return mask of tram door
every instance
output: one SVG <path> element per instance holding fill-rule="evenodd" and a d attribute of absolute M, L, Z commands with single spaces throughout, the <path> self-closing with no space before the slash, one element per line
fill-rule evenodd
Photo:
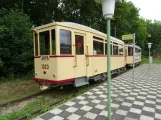
<path fill-rule="evenodd" d="M 86 47 L 86 43 L 85 36 L 84 34 L 79 34 L 75 33 L 75 49 L 74 53 L 75 51 L 75 57 L 74 55 L 75 59 L 75 78 L 85 77 L 86 75 L 87 70 L 86 59 L 85 53 L 86 49 L 85 45 Z"/>

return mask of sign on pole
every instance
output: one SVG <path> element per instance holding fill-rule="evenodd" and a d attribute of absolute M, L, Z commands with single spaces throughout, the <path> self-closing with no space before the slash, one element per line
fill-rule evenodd
<path fill-rule="evenodd" d="M 126 35 L 122 35 L 122 40 L 133 40 L 134 36 L 133 34 L 130 34 Z"/>
<path fill-rule="evenodd" d="M 133 40 L 133 88 L 134 86 L 134 80 L 135 82 L 134 78 L 134 74 L 135 60 L 135 33 L 133 34 L 122 35 L 122 40 Z"/>

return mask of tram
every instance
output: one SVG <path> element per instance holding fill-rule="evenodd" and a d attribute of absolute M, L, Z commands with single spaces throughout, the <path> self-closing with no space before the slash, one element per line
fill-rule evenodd
<path fill-rule="evenodd" d="M 128 67 L 132 67 L 133 65 L 133 44 L 126 44 L 125 47 L 125 56 L 126 66 Z M 141 64 L 141 48 L 139 46 L 135 45 L 135 53 L 134 60 L 135 58 L 134 63 L 136 67 L 138 65 Z"/>
<path fill-rule="evenodd" d="M 107 36 L 103 33 L 89 27 L 75 23 L 69 22 L 53 22 L 48 24 L 37 27 L 33 30 L 34 42 L 34 60 L 35 76 L 33 79 L 41 85 L 41 89 L 46 89 L 51 86 L 58 85 L 62 86 L 68 84 L 72 84 L 76 87 L 82 86 L 94 81 L 94 82 L 102 80 L 106 80 L 107 73 Z M 110 38 L 111 48 L 111 74 L 119 74 L 120 70 L 125 68 L 128 61 L 130 61 L 130 57 L 126 59 L 125 52 L 125 43 L 121 40 L 118 39 L 111 36 Z"/>

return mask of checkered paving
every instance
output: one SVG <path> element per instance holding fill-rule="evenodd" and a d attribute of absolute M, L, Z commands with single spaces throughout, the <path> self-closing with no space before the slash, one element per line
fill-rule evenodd
<path fill-rule="evenodd" d="M 112 101 L 111 105 L 112 109 L 112 120 L 161 120 L 161 65 L 155 64 L 151 65 L 151 69 L 149 72 L 148 67 L 148 65 L 145 64 L 135 68 L 135 79 L 134 86 L 133 88 L 132 70 L 113 79 L 112 78 L 111 89 L 111 95 Z M 34 119 L 35 120 L 107 120 L 108 115 L 107 114 L 107 84 L 105 83 L 71 100 L 56 108 L 51 110 L 44 114 Z"/>

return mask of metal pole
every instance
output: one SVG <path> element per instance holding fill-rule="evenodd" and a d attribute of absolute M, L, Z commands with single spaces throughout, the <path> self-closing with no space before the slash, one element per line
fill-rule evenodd
<path fill-rule="evenodd" d="M 133 39 L 133 88 L 134 86 L 134 81 L 135 83 L 134 74 L 135 61 L 135 34 L 134 32 Z"/>
<path fill-rule="evenodd" d="M 150 47 L 149 49 L 149 71 L 150 69 Z"/>
<path fill-rule="evenodd" d="M 111 62 L 110 58 L 111 60 L 111 56 L 110 52 L 111 54 L 110 49 L 110 20 L 107 20 L 107 70 L 108 74 L 107 75 L 108 79 L 107 83 L 108 87 L 108 94 L 107 92 L 108 98 L 108 120 L 111 120 L 111 67 L 110 60 Z"/>

